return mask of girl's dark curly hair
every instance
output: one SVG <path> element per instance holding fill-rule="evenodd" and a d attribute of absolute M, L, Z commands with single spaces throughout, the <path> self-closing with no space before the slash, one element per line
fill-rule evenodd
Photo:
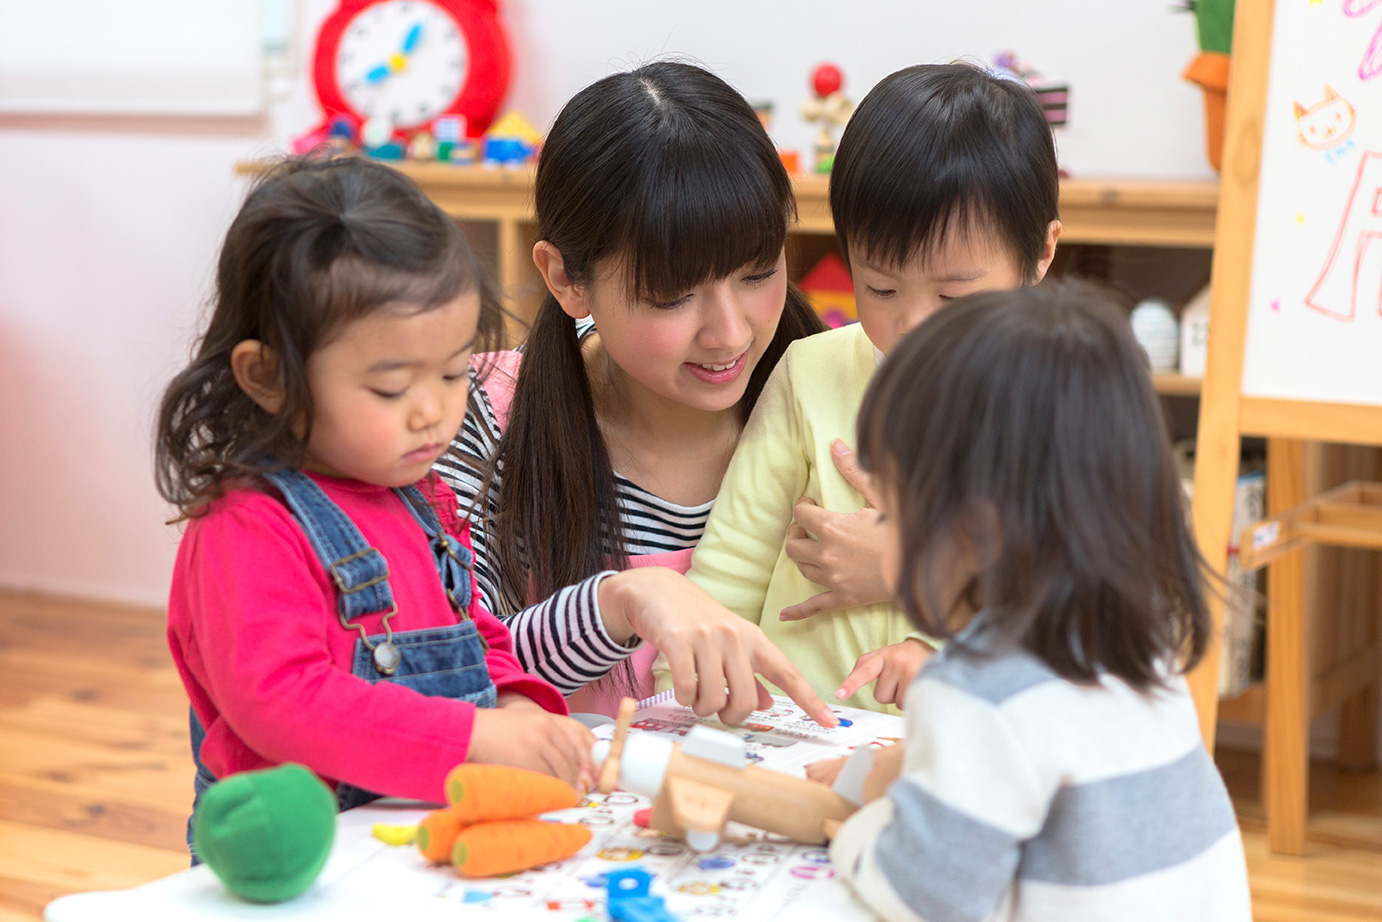
<path fill-rule="evenodd" d="M 348 323 L 387 304 L 405 304 L 426 312 L 473 290 L 481 295 L 475 353 L 491 351 L 502 345 L 504 313 L 460 229 L 409 180 L 385 165 L 359 158 L 282 160 L 256 182 L 228 231 L 219 256 L 213 313 L 189 366 L 172 380 L 162 398 L 156 430 L 155 474 L 158 491 L 187 519 L 224 492 L 228 481 L 299 463 L 311 429 L 314 408 L 306 376 L 306 360 Z M 265 412 L 238 387 L 231 369 L 231 351 L 243 340 L 258 340 L 275 355 L 285 402 L 277 414 Z"/>

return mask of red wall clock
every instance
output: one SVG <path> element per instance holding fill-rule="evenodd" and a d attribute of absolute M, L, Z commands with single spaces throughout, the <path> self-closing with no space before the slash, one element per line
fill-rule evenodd
<path fill-rule="evenodd" d="M 498 15 L 499 0 L 340 0 L 338 8 L 325 20 L 319 32 L 314 57 L 314 86 L 327 121 L 344 114 L 361 123 L 375 116 L 386 117 L 399 132 L 409 136 L 441 115 L 464 115 L 469 136 L 478 136 L 490 125 L 503 99 L 510 77 L 510 53 L 506 34 Z"/>

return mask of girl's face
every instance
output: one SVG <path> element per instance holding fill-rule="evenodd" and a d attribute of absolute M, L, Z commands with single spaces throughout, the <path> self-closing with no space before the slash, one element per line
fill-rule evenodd
<path fill-rule="evenodd" d="M 468 391 L 468 364 L 479 315 L 479 293 L 468 292 L 439 307 L 418 313 L 411 305 L 386 306 L 347 324 L 335 337 L 307 358 L 306 372 L 314 406 L 314 417 L 303 466 L 320 473 L 391 487 L 409 485 L 425 477 L 464 421 Z"/>
<path fill-rule="evenodd" d="M 867 253 L 850 252 L 850 264 L 859 322 L 874 346 L 887 355 L 901 337 L 949 301 L 973 293 L 1019 287 L 1025 282 L 1018 260 L 996 235 L 977 230 L 973 233 L 946 231 L 931 252 L 915 252 L 903 265 L 895 267 L 871 259 Z M 1032 283 L 1040 281 L 1053 258 L 1060 229 L 1060 222 L 1051 222 L 1046 247 Z"/>
<path fill-rule="evenodd" d="M 746 266 L 727 277 L 697 286 L 671 301 L 655 302 L 628 295 L 616 266 L 600 265 L 591 282 L 575 293 L 573 305 L 563 302 L 563 308 L 574 316 L 592 315 L 605 353 L 632 385 L 661 398 L 696 410 L 723 411 L 736 405 L 742 398 L 752 372 L 772 340 L 784 307 L 787 285 L 785 257 L 782 253 L 772 267 Z"/>

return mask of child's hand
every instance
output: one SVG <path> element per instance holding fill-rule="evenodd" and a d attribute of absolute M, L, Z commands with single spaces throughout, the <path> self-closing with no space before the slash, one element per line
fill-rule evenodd
<path fill-rule="evenodd" d="M 811 780 L 817 781 L 829 785 L 833 785 L 846 762 L 846 757 L 824 760 L 807 765 L 805 769 L 806 777 Z"/>
<path fill-rule="evenodd" d="M 756 625 L 736 615 L 679 572 L 661 566 L 632 568 L 602 579 L 598 591 L 599 607 L 612 636 L 618 641 L 634 633 L 664 653 L 678 703 L 691 708 L 699 717 L 717 713 L 724 723 L 731 726 L 741 723 L 751 711 L 772 707 L 772 698 L 755 676 L 761 675 L 777 686 L 822 727 L 837 727 L 838 719 L 791 662 Z"/>
<path fill-rule="evenodd" d="M 779 615 L 781 621 L 801 620 L 818 614 L 890 601 L 891 594 L 883 580 L 879 564 L 884 531 L 878 520 L 869 477 L 859 469 L 853 452 L 838 438 L 832 445 L 832 457 L 838 470 L 848 483 L 866 497 L 867 505 L 856 513 L 834 512 L 820 508 L 809 497 L 803 497 L 795 506 L 785 546 L 786 555 L 796 563 L 803 576 L 828 590 L 803 602 L 784 608 Z"/>
<path fill-rule="evenodd" d="M 593 787 L 595 774 L 590 755 L 595 738 L 583 724 L 569 717 L 549 713 L 524 696 L 504 695 L 498 708 L 476 708 L 468 761 L 509 765 L 534 770 L 560 778 L 583 794 Z"/>
<path fill-rule="evenodd" d="M 905 748 L 902 743 L 875 749 L 873 767 L 865 780 L 863 788 L 864 802 L 866 804 L 885 795 L 890 785 L 901 776 L 905 754 Z"/>
<path fill-rule="evenodd" d="M 934 651 L 919 640 L 909 638 L 903 641 L 860 656 L 854 668 L 835 693 L 837 699 L 845 700 L 871 682 L 875 682 L 874 699 L 883 704 L 894 704 L 901 709 L 906 690 L 918 671 Z"/>

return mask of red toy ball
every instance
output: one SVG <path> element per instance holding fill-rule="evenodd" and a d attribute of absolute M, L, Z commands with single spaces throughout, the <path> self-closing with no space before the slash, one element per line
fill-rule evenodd
<path fill-rule="evenodd" d="M 812 84 L 815 94 L 820 97 L 824 97 L 840 90 L 843 84 L 843 76 L 839 68 L 832 64 L 825 63 L 817 66 L 812 73 Z"/>

